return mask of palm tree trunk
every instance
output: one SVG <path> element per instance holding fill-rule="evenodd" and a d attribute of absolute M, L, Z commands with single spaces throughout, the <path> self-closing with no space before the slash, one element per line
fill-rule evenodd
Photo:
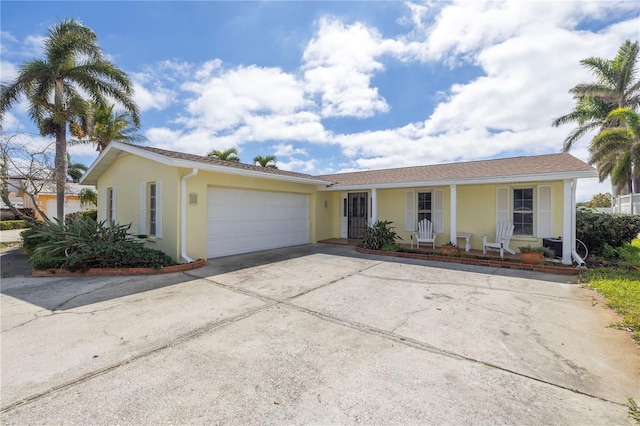
<path fill-rule="evenodd" d="M 55 168 L 56 196 L 57 218 L 64 223 L 65 186 L 66 184 L 67 166 L 66 128 L 66 123 L 58 117 L 54 116 L 54 120 L 56 141 Z M 54 98 L 56 113 L 63 110 L 63 80 L 56 80 Z"/>

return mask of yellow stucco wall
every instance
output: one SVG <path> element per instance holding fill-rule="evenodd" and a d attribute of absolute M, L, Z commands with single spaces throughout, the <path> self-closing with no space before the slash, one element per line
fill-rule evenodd
<path fill-rule="evenodd" d="M 320 240 L 332 238 L 340 233 L 340 215 L 341 211 L 340 202 L 340 194 L 333 192 L 318 192 L 317 195 L 316 222 L 316 240 Z"/>
<path fill-rule="evenodd" d="M 413 191 L 417 204 L 417 192 L 430 192 L 436 190 L 443 190 L 445 210 L 444 225 L 446 234 L 439 234 L 436 238 L 436 245 L 441 245 L 448 241 L 449 218 L 448 209 L 450 192 L 448 187 L 416 187 L 414 188 L 390 189 L 377 190 L 378 208 L 378 220 L 391 220 L 398 236 L 402 238 L 399 242 L 403 244 L 410 244 L 411 240 L 412 232 L 406 230 L 406 191 Z"/>
<path fill-rule="evenodd" d="M 162 182 L 162 238 L 147 241 L 149 246 L 163 251 L 176 260 L 179 256 L 179 211 L 176 205 L 179 196 L 178 177 L 178 169 L 160 164 L 134 155 L 126 155 L 117 159 L 100 177 L 97 184 L 98 200 L 98 220 L 104 220 L 104 190 L 111 187 L 116 188 L 116 221 L 120 224 L 132 224 L 131 231 L 134 235 L 140 233 L 141 187 L 142 183 L 158 181 Z"/>

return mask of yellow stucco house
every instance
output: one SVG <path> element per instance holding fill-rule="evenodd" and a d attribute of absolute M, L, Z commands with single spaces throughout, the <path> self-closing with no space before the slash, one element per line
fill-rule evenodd
<path fill-rule="evenodd" d="M 495 232 L 497 222 L 510 221 L 516 226 L 510 246 L 541 245 L 544 237 L 563 237 L 562 262 L 569 264 L 575 238 L 575 194 L 577 179 L 597 177 L 596 169 L 566 153 L 316 176 L 219 160 L 190 154 L 114 142 L 104 150 L 85 174 L 81 183 L 98 186 L 98 220 L 110 219 L 122 224 L 131 223 L 133 233 L 147 236 L 147 245 L 162 250 L 180 262 L 311 243 L 330 238 L 357 238 L 369 222 L 391 220 L 405 243 L 410 241 L 418 221 L 424 218 L 431 219 L 438 234 L 436 244 L 457 243 L 459 234 L 471 234 L 471 248 L 482 249 L 481 235 Z"/>

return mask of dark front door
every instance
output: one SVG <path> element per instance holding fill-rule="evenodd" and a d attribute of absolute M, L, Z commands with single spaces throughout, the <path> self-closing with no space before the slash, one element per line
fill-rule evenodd
<path fill-rule="evenodd" d="M 368 195 L 365 191 L 364 193 L 348 193 L 348 238 L 353 238 L 357 239 L 362 238 L 362 232 L 366 229 L 368 221 Z"/>

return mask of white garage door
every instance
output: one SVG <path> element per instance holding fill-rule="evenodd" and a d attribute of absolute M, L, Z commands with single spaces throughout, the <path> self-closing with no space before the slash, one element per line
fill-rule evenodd
<path fill-rule="evenodd" d="M 47 215 L 50 220 L 57 218 L 57 199 L 47 199 L 46 202 L 46 211 Z M 65 200 L 65 215 L 76 212 L 81 211 L 81 205 L 79 200 Z"/>
<path fill-rule="evenodd" d="M 309 243 L 309 195 L 299 194 L 216 188 L 208 188 L 208 237 L 207 254 L 209 258 Z"/>

